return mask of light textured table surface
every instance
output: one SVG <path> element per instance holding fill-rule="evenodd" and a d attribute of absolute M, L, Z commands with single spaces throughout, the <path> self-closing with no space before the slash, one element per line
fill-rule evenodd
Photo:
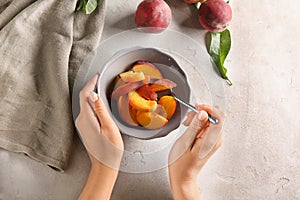
<path fill-rule="evenodd" d="M 233 20 L 229 28 L 232 35 L 232 47 L 227 60 L 228 75 L 234 84 L 230 87 L 224 82 L 227 118 L 225 124 L 223 134 L 223 145 L 207 164 L 199 176 L 202 196 L 204 200 L 232 200 L 237 199 L 252 200 L 295 200 L 300 199 L 300 81 L 300 38 L 300 11 L 300 1 L 294 0 L 280 1 L 255 0 L 251 1 L 230 1 L 233 11 Z M 76 138 L 70 163 L 65 173 L 59 173 L 21 154 L 13 153 L 0 149 L 0 200 L 21 199 L 29 200 L 42 199 L 65 200 L 76 199 L 86 180 L 90 166 L 89 161 L 83 147 Z M 111 198 L 116 200 L 131 199 L 172 199 L 170 191 L 166 169 L 143 174 L 133 174 L 121 172 Z M 117 33 L 134 28 L 133 14 L 137 5 L 141 1 L 135 0 L 124 0 L 122 1 L 107 1 L 106 19 L 103 36 L 103 40 Z M 194 8 L 185 4 L 180 0 L 167 0 L 173 12 L 173 18 L 170 29 L 176 30 L 187 35 L 203 44 L 205 32 L 198 23 Z"/>

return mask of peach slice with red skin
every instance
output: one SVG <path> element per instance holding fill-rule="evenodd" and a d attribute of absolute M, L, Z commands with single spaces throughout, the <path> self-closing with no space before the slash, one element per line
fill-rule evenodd
<path fill-rule="evenodd" d="M 177 84 L 172 81 L 168 79 L 162 79 L 158 80 L 154 82 L 149 86 L 152 90 L 156 92 L 159 91 L 165 90 L 167 89 L 171 89 L 177 86 Z"/>
<path fill-rule="evenodd" d="M 150 75 L 151 79 L 162 79 L 163 77 L 160 71 L 157 67 L 150 63 L 145 61 L 138 61 L 132 68 L 133 71 L 137 72 L 139 71 L 144 73 L 144 75 Z"/>
<path fill-rule="evenodd" d="M 135 91 L 132 91 L 128 93 L 129 103 L 134 109 L 141 111 L 151 111 L 155 109 L 157 105 L 157 102 L 152 100 L 147 100 L 140 95 Z"/>
<path fill-rule="evenodd" d="M 121 86 L 122 85 L 126 84 L 127 83 L 123 81 L 120 77 L 121 76 L 117 76 L 114 81 L 114 87 L 115 89 Z"/>
<path fill-rule="evenodd" d="M 136 82 L 141 81 L 145 79 L 144 73 L 140 71 L 128 71 L 124 72 L 119 74 L 119 75 L 121 79 L 125 82 Z"/>
<path fill-rule="evenodd" d="M 117 107 L 118 105 L 118 111 L 120 116 L 123 121 L 132 126 L 138 126 L 138 124 L 135 118 L 136 116 L 136 110 L 135 112 L 131 106 L 130 106 L 127 95 L 123 95 L 125 96 L 120 96 L 118 100 Z"/>
<path fill-rule="evenodd" d="M 176 108 L 176 101 L 173 96 L 164 96 L 160 98 L 158 102 L 159 105 L 163 106 L 167 114 L 167 119 L 169 119 L 174 115 Z"/>
<path fill-rule="evenodd" d="M 144 85 L 140 87 L 135 91 L 144 98 L 148 100 L 157 100 L 158 95 L 151 89 L 149 85 Z"/>
<path fill-rule="evenodd" d="M 145 78 L 142 82 L 145 84 L 149 84 L 151 80 L 151 79 L 150 75 L 145 75 L 144 74 Z"/>
<path fill-rule="evenodd" d="M 137 120 L 139 124 L 148 129 L 158 129 L 163 127 L 168 123 L 168 119 L 167 119 L 160 115 L 154 112 L 148 112 L 138 111 L 136 117 Z"/>
<path fill-rule="evenodd" d="M 113 91 L 111 95 L 112 98 L 117 99 L 121 96 L 125 95 L 132 91 L 134 91 L 138 88 L 143 84 L 140 80 L 139 82 L 134 82 L 126 83 L 120 86 Z"/>

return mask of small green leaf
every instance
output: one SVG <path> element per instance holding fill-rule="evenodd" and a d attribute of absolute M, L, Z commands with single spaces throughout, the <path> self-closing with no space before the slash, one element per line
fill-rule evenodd
<path fill-rule="evenodd" d="M 217 68 L 222 78 L 226 80 L 229 85 L 232 85 L 232 83 L 229 79 L 226 74 L 227 73 L 227 69 L 224 66 L 224 62 L 230 50 L 231 46 L 231 40 L 230 33 L 228 29 L 227 29 L 222 32 L 217 33 L 211 32 L 210 34 L 211 38 L 209 46 L 209 53 L 213 62 Z"/>
<path fill-rule="evenodd" d="M 193 3 L 194 6 L 198 11 L 201 5 L 201 3 L 199 2 L 195 2 L 197 3 Z"/>
<path fill-rule="evenodd" d="M 77 7 L 76 10 L 77 11 L 81 10 L 82 9 L 84 4 L 84 0 L 80 0 L 80 2 L 79 2 Z"/>
<path fill-rule="evenodd" d="M 98 0 L 85 0 L 85 5 L 83 6 L 83 10 L 85 14 L 90 14 L 97 8 L 98 4 Z"/>

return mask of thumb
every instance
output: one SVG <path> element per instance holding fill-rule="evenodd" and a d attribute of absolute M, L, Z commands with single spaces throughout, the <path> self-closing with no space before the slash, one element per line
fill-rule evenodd
<path fill-rule="evenodd" d="M 201 110 L 200 112 L 195 115 L 191 122 L 189 126 L 181 136 L 177 140 L 173 146 L 171 151 L 169 155 L 169 162 L 172 162 L 179 158 L 182 154 L 188 150 L 191 150 L 197 134 L 206 126 L 208 120 L 208 116 L 207 112 Z"/>
<path fill-rule="evenodd" d="M 221 132 L 216 130 L 214 130 L 214 128 L 210 126 L 211 127 L 206 128 L 204 132 L 202 133 L 201 137 L 197 138 L 193 146 L 192 151 L 194 151 L 199 154 L 199 158 L 202 159 L 206 157 L 210 154 L 213 153 L 220 147 L 222 138 L 221 136 Z"/>
<path fill-rule="evenodd" d="M 99 95 L 94 92 L 89 96 L 90 105 L 91 104 L 96 115 L 100 123 L 100 126 L 103 128 L 107 126 L 109 127 L 110 126 L 114 123 L 110 115 L 107 110 L 105 105 L 101 98 L 100 99 Z"/>
<path fill-rule="evenodd" d="M 197 115 L 196 114 L 189 126 L 186 132 L 187 132 L 187 134 L 194 138 L 195 138 L 198 133 L 205 127 L 206 127 L 207 122 L 208 118 L 208 113 L 206 111 L 202 110 L 201 109 Z"/>
<path fill-rule="evenodd" d="M 192 121 L 189 126 L 185 131 L 182 136 L 178 139 L 178 142 L 185 148 L 189 147 L 193 144 L 196 137 L 199 132 L 206 126 L 208 118 L 208 116 L 207 112 L 201 110 L 200 112 L 196 114 L 192 120 Z"/>

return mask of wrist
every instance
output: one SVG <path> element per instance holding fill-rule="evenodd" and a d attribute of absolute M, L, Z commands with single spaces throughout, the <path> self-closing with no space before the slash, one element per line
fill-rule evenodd
<path fill-rule="evenodd" d="M 120 166 L 122 157 L 122 154 L 117 156 L 111 156 L 114 158 L 110 158 L 102 159 L 106 161 L 104 162 L 100 161 L 93 156 L 94 155 L 89 154 L 90 159 L 91 163 L 91 170 L 95 171 L 96 172 L 100 170 L 103 170 L 103 168 L 109 169 L 113 171 L 119 171 Z"/>
<path fill-rule="evenodd" d="M 198 200 L 200 199 L 200 195 L 199 186 L 196 176 L 195 178 L 188 180 L 180 180 L 182 181 L 175 180 L 171 181 L 171 186 L 174 200 Z"/>
<path fill-rule="evenodd" d="M 105 165 L 100 162 L 92 162 L 90 173 L 88 179 L 84 188 L 79 198 L 80 199 L 98 200 L 99 199 L 109 199 L 111 195 L 114 185 L 116 181 L 119 170 L 117 169 L 112 168 Z"/>
<path fill-rule="evenodd" d="M 94 162 L 91 162 L 91 167 L 90 172 L 94 173 L 95 174 L 102 173 L 104 171 L 111 173 L 118 173 L 119 171 L 119 166 L 110 167 L 98 161 Z"/>
<path fill-rule="evenodd" d="M 111 185 L 112 188 L 117 178 L 119 171 L 119 169 L 115 169 L 102 164 L 100 161 L 99 163 L 95 164 L 92 165 L 91 168 L 89 176 L 91 178 L 91 182 L 94 183 L 94 187 L 95 186 L 99 184 L 106 184 L 107 186 Z"/>

